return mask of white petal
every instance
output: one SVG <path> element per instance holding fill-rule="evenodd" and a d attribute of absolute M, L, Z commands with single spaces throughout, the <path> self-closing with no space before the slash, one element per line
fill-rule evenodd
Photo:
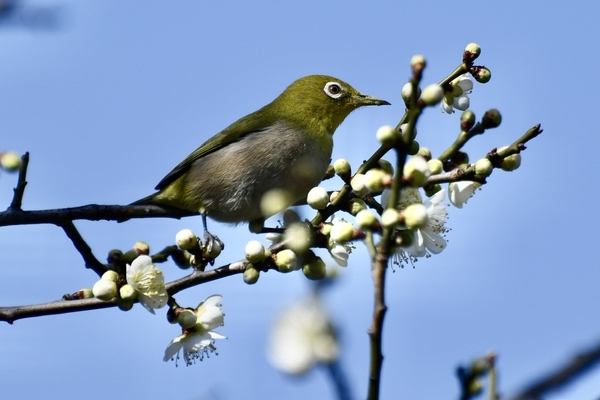
<path fill-rule="evenodd" d="M 467 95 L 463 95 L 454 99 L 453 107 L 459 110 L 464 111 L 468 109 L 470 105 L 470 100 L 468 96 Z"/>
<path fill-rule="evenodd" d="M 216 332 L 212 331 L 210 332 L 208 332 L 211 337 L 213 340 L 218 339 L 227 339 L 227 337 Z"/>
<path fill-rule="evenodd" d="M 448 104 L 444 101 L 440 102 L 442 111 L 447 113 L 450 114 L 454 113 L 454 111 L 453 106 Z"/>
<path fill-rule="evenodd" d="M 444 238 L 438 234 L 434 232 L 430 231 L 423 231 L 424 242 L 425 246 L 430 253 L 434 254 L 438 254 L 446 248 L 446 242 Z"/>
<path fill-rule="evenodd" d="M 185 336 L 181 335 L 172 340 L 172 341 L 167 347 L 165 350 L 165 355 L 164 353 L 163 361 L 168 361 L 174 357 L 181 349 L 183 345 L 181 341 Z"/>

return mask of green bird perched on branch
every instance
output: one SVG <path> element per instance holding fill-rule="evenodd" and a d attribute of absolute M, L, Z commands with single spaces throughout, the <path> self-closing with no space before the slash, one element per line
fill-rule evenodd
<path fill-rule="evenodd" d="M 359 107 L 373 105 L 390 105 L 387 101 L 361 94 L 346 82 L 330 76 L 312 75 L 298 79 L 289 86 L 274 101 L 255 112 L 243 117 L 208 140 L 192 153 L 159 182 L 156 188 L 158 192 L 132 203 L 134 205 L 157 205 L 202 214 L 206 232 L 206 215 L 220 222 L 233 223 L 263 221 L 270 216 L 261 206 L 261 200 L 265 194 L 273 190 L 284 192 L 284 206 L 289 206 L 305 198 L 309 190 L 318 184 L 324 177 L 330 162 L 333 146 L 333 132 L 351 112 Z"/>

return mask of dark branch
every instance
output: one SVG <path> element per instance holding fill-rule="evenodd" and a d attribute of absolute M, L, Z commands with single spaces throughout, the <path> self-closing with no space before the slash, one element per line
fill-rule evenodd
<path fill-rule="evenodd" d="M 29 154 L 27 151 L 21 158 L 21 164 L 19 170 L 18 180 L 17 185 L 14 189 L 14 196 L 11 204 L 8 209 L 8 212 L 13 212 L 21 210 L 22 202 L 23 197 L 25 188 L 27 184 L 26 180 L 26 176 L 29 159 Z"/>
<path fill-rule="evenodd" d="M 72 242 L 74 246 L 83 258 L 86 268 L 92 269 L 94 271 L 100 276 L 109 269 L 97 259 L 92 252 L 91 248 L 90 248 L 72 222 L 67 222 L 61 226 L 66 234 Z"/>

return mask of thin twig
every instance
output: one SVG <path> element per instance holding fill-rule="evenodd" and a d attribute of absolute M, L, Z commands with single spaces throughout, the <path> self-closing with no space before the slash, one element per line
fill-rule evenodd
<path fill-rule="evenodd" d="M 72 222 L 69 222 L 61 225 L 65 233 L 72 242 L 74 246 L 81 255 L 84 261 L 86 268 L 92 269 L 97 274 L 100 276 L 109 269 L 97 259 L 90 248 Z"/>
<path fill-rule="evenodd" d="M 27 184 L 26 179 L 27 170 L 29 159 L 29 154 L 27 151 L 21 158 L 21 164 L 19 170 L 17 185 L 14 189 L 14 196 L 10 206 L 6 212 L 15 212 L 21 210 L 22 202 L 23 197 L 25 188 Z"/>

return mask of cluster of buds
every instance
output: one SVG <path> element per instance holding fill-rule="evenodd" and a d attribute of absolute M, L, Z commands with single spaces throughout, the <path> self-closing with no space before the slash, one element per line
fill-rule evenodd
<path fill-rule="evenodd" d="M 207 263 L 214 263 L 214 261 L 220 254 L 223 247 L 221 241 L 216 238 L 213 240 L 207 240 L 204 244 L 191 229 L 183 229 L 176 234 L 175 241 L 178 249 L 171 254 L 171 257 L 177 266 L 182 269 L 193 267 L 200 270 L 204 269 Z"/>

